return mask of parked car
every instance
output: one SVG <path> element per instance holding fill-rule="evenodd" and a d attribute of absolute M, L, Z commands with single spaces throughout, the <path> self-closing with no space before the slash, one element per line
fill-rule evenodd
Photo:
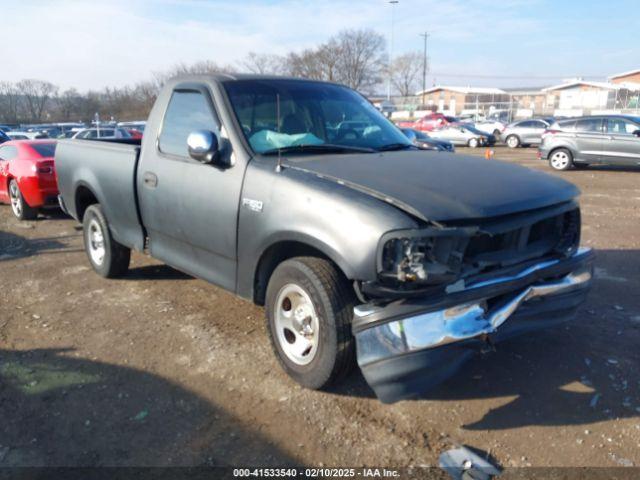
<path fill-rule="evenodd" d="M 455 152 L 455 147 L 450 141 L 433 138 L 428 135 L 424 132 L 419 131 L 407 128 L 402 128 L 401 130 L 409 140 L 422 149 L 429 150 Z"/>
<path fill-rule="evenodd" d="M 500 134 L 500 139 L 511 148 L 516 148 L 520 146 L 527 146 L 540 144 L 544 132 L 550 125 L 549 121 L 542 119 L 527 119 L 514 122 L 507 126 Z"/>
<path fill-rule="evenodd" d="M 10 203 L 14 214 L 19 220 L 30 220 L 36 218 L 41 207 L 56 206 L 58 193 L 54 163 L 54 154 L 57 142 L 49 140 L 24 140 L 22 141 L 10 141 L 0 145 L 0 202 Z"/>
<path fill-rule="evenodd" d="M 341 85 L 308 80 L 246 75 L 213 75 L 176 78 L 167 82 L 156 100 L 140 147 L 133 141 L 60 140 L 56 157 L 62 207 L 83 224 L 85 248 L 90 266 L 103 277 L 121 277 L 129 267 L 131 249 L 145 251 L 176 268 L 209 281 L 265 307 L 272 346 L 284 370 L 305 388 L 323 388 L 350 371 L 355 356 L 367 382 L 385 403 L 416 395 L 446 379 L 486 342 L 553 325 L 570 318 L 585 297 L 591 281 L 592 252 L 579 248 L 580 218 L 576 187 L 560 178 L 515 165 L 471 156 L 434 152 L 428 158 L 359 93 Z M 362 136 L 336 128 L 339 122 L 353 120 L 369 123 Z"/>
<path fill-rule="evenodd" d="M 132 139 L 136 139 L 139 140 L 143 138 L 143 133 L 140 131 L 136 129 L 125 129 L 129 134 Z"/>
<path fill-rule="evenodd" d="M 441 128 L 450 124 L 459 122 L 457 118 L 434 112 L 426 115 L 414 121 L 397 122 L 400 128 L 410 128 L 419 131 L 432 131 L 435 129 Z"/>
<path fill-rule="evenodd" d="M 9 131 L 5 133 L 13 140 L 22 140 L 27 139 L 31 140 L 42 139 L 46 139 L 49 137 L 45 133 L 37 131 Z"/>
<path fill-rule="evenodd" d="M 131 134 L 127 130 L 123 128 L 118 128 L 106 127 L 104 128 L 93 128 L 85 129 L 75 133 L 71 138 L 78 139 L 131 139 Z"/>
<path fill-rule="evenodd" d="M 475 148 L 481 146 L 487 146 L 495 144 L 495 136 L 481 132 L 470 125 L 466 124 L 452 124 L 431 132 L 428 134 L 433 138 L 448 141 L 455 145 L 462 146 L 467 146 L 471 148 Z"/>
<path fill-rule="evenodd" d="M 486 134 L 493 135 L 496 139 L 500 138 L 501 133 L 505 130 L 506 124 L 500 121 L 496 120 L 486 120 L 484 121 L 477 122 L 473 125 L 476 129 Z"/>
<path fill-rule="evenodd" d="M 640 117 L 619 115 L 609 115 L 574 118 L 556 122 L 544 132 L 539 149 L 539 157 L 548 160 L 551 167 L 556 170 L 566 170 L 574 167 L 584 167 L 590 164 L 608 164 L 613 165 L 636 166 L 640 164 Z"/>
<path fill-rule="evenodd" d="M 146 122 L 142 121 L 134 121 L 130 122 L 119 122 L 116 127 L 124 128 L 128 130 L 134 129 L 135 130 L 139 131 L 140 133 L 144 133 L 144 130 L 146 126 Z"/>

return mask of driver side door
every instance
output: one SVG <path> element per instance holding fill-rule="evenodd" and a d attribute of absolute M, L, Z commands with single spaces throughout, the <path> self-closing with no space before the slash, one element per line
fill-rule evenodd
<path fill-rule="evenodd" d="M 178 86 L 168 93 L 169 99 L 162 97 L 157 102 L 167 102 L 158 137 L 144 139 L 137 183 L 142 219 L 148 233 L 150 251 L 153 256 L 181 270 L 235 292 L 237 255 L 236 246 L 238 208 L 244 170 L 240 165 L 224 168 L 212 163 L 202 163 L 189 156 L 187 142 L 189 134 L 198 130 L 214 131 L 219 140 L 221 155 L 232 155 L 232 149 L 228 140 L 221 138 L 221 126 L 209 89 L 203 85 L 190 83 L 185 87 Z"/>

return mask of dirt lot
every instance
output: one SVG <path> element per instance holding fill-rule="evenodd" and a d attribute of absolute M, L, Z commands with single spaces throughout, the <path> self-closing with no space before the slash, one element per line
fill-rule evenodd
<path fill-rule="evenodd" d="M 133 254 L 131 273 L 124 279 L 108 282 L 90 271 L 75 222 L 58 213 L 34 222 L 17 223 L 6 205 L 0 209 L 0 465 L 269 465 L 292 464 L 350 466 L 374 465 L 381 466 L 434 465 L 442 449 L 459 442 L 490 452 L 502 466 L 601 466 L 640 465 L 640 249 L 640 170 L 590 169 L 561 174 L 581 187 L 585 244 L 598 249 L 597 279 L 589 300 L 572 324 L 500 345 L 496 353 L 472 361 L 465 370 L 424 398 L 388 406 L 377 401 L 358 373 L 331 392 L 304 391 L 287 378 L 270 351 L 262 310 L 204 282 L 184 275 L 140 254 Z M 497 147 L 497 158 L 549 171 L 530 148 L 513 151 Z"/>

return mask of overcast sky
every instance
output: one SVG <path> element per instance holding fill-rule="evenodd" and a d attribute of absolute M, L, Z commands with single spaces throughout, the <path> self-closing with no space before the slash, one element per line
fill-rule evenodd
<path fill-rule="evenodd" d="M 164 70 L 177 63 L 204 60 L 235 64 L 250 51 L 280 54 L 312 46 L 345 28 L 372 28 L 389 37 L 391 29 L 391 8 L 395 9 L 395 54 L 415 50 L 422 51 L 421 31 L 429 30 L 430 83 L 487 86 L 536 86 L 556 83 L 564 77 L 578 75 L 594 78 L 640 67 L 640 44 L 637 35 L 640 25 L 640 6 L 636 0 L 582 1 L 522 0 L 402 0 L 394 8 L 385 0 L 310 1 L 284 0 L 82 0 L 0 0 L 2 23 L 0 29 L 0 80 L 15 81 L 24 78 L 46 79 L 64 88 L 73 87 L 83 90 L 130 84 L 149 78 L 152 72 Z"/>

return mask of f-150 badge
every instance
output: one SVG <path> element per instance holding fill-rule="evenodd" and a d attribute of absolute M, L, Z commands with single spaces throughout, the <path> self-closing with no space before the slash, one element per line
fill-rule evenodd
<path fill-rule="evenodd" d="M 257 212 L 262 212 L 263 208 L 263 202 L 261 201 L 247 198 L 243 198 L 242 201 L 242 205 L 250 210 Z"/>

